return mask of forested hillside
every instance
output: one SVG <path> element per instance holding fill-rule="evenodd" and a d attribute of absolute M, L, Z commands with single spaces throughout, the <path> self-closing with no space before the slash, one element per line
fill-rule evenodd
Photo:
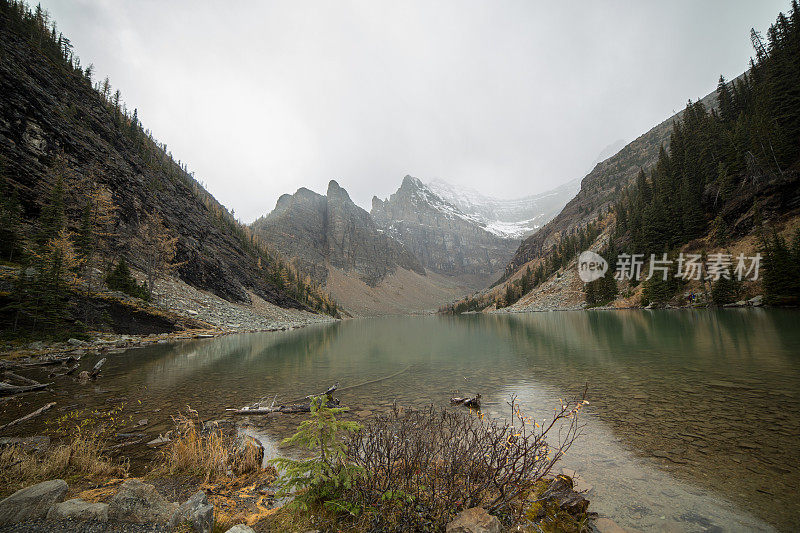
<path fill-rule="evenodd" d="M 2 189 L 0 259 L 21 272 L 3 296 L 3 327 L 38 329 L 66 326 L 77 319 L 74 294 L 90 296 L 105 282 L 104 278 L 123 260 L 145 276 L 147 286 L 128 287 L 131 293 L 147 298 L 157 280 L 173 274 L 192 286 L 211 292 L 231 302 L 249 303 L 253 295 L 279 306 L 336 313 L 335 303 L 316 286 L 309 285 L 274 251 L 269 249 L 201 186 L 184 163 L 174 160 L 166 145 L 158 142 L 139 120 L 137 109 L 130 110 L 108 80 L 96 80 L 93 65 L 82 65 L 69 42 L 41 8 L 30 10 L 23 2 L 0 0 L 0 185 Z"/>
<path fill-rule="evenodd" d="M 792 222 L 800 213 L 800 10 L 795 0 L 789 15 L 780 14 L 764 38 L 753 30 L 750 35 L 755 55 L 747 72 L 730 83 L 720 77 L 717 91 L 697 102 L 689 101 L 685 110 L 631 143 L 613 157 L 597 166 L 583 181 L 581 191 L 553 221 L 523 243 L 495 289 L 467 298 L 446 309 L 458 311 L 510 306 L 552 276 L 560 277 L 561 271 L 602 234 L 604 241 L 598 244 L 612 269 L 618 252 L 667 255 L 671 261 L 681 252 L 696 252 L 705 259 L 706 253 L 735 245 L 748 248 L 743 238 L 758 244 L 745 251 L 762 254 L 763 290 L 770 303 L 795 303 L 800 295 L 800 235 L 792 236 Z M 684 285 L 672 275 L 664 282 L 658 275 L 644 285 L 643 303 L 669 301 Z M 611 277 L 583 286 L 589 306 L 608 302 L 617 296 L 619 288 Z M 727 303 L 740 296 L 741 286 L 725 278 L 709 291 L 715 303 Z M 632 292 L 626 280 L 626 294 Z M 575 292 L 566 286 L 558 290 Z"/>
<path fill-rule="evenodd" d="M 757 234 L 764 261 L 764 290 L 773 301 L 788 301 L 800 295 L 800 264 L 784 256 L 793 253 L 777 231 L 782 221 L 800 212 L 800 191 L 798 179 L 800 151 L 800 11 L 794 1 L 790 15 L 780 14 L 764 40 L 755 30 L 750 34 L 755 53 L 747 73 L 728 85 L 720 76 L 717 94 L 719 107 L 710 110 L 698 102 L 688 104 L 681 121 L 675 122 L 668 151 L 662 148 L 656 165 L 648 172 L 640 171 L 635 185 L 629 188 L 614 208 L 617 220 L 616 245 L 645 254 L 672 254 L 683 246 L 698 247 L 693 241 L 706 237 L 708 245 L 725 246 L 731 241 L 753 232 Z M 673 281 L 667 284 L 651 281 L 645 291 L 663 300 L 672 295 L 678 287 Z M 794 247 L 800 247 L 800 238 L 794 238 Z"/>

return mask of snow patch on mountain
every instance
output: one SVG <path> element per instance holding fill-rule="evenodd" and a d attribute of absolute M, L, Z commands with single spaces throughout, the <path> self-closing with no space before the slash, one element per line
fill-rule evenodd
<path fill-rule="evenodd" d="M 441 179 L 435 179 L 426 183 L 425 187 L 445 204 L 452 206 L 464 217 L 475 222 L 488 231 L 501 237 L 521 239 L 531 234 L 555 216 L 577 192 L 581 186 L 578 179 L 546 192 L 517 199 L 501 199 L 487 196 L 474 189 L 463 187 L 457 187 Z"/>

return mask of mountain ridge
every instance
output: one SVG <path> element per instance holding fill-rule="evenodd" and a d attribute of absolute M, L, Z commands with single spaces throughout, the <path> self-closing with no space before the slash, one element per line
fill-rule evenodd
<path fill-rule="evenodd" d="M 37 233 L 41 216 L 56 185 L 61 183 L 65 190 L 64 217 L 66 236 L 79 234 L 82 205 L 90 200 L 87 185 L 108 191 L 115 216 L 114 228 L 107 236 L 109 251 L 98 266 L 105 268 L 124 257 L 134 268 L 146 268 L 135 251 L 148 216 L 156 216 L 175 239 L 174 267 L 169 270 L 192 287 L 208 291 L 231 303 L 252 305 L 255 299 L 286 308 L 322 310 L 322 295 L 304 287 L 302 280 L 280 279 L 280 272 L 287 268 L 277 252 L 269 250 L 236 221 L 232 214 L 204 189 L 138 121 L 136 111 L 127 114 L 118 98 L 92 85 L 91 70 L 80 67 L 78 57 L 64 51 L 64 37 L 50 31 L 44 16 L 25 11 L 25 5 L 2 2 L 0 13 L 0 151 L 3 191 L 18 201 L 20 213 L 14 232 L 19 260 L 31 254 L 22 254 Z"/>
<path fill-rule="evenodd" d="M 354 203 L 345 189 L 340 186 L 336 180 L 330 180 L 325 196 L 302 187 L 292 195 L 282 195 L 271 212 L 253 222 L 251 228 L 285 255 L 294 259 L 299 269 L 318 283 L 326 283 L 330 266 L 346 271 L 352 271 L 366 284 L 373 287 L 399 267 L 424 275 L 424 269 L 414 256 L 399 243 L 378 229 L 368 212 Z"/>
<path fill-rule="evenodd" d="M 465 214 L 457 207 L 436 194 L 418 178 L 406 175 L 395 193 L 383 201 L 374 196 L 370 213 L 377 225 L 411 250 L 426 268 L 447 276 L 474 275 L 489 278 L 497 273 L 516 246 L 516 240 L 500 237 L 486 230 L 478 218 Z"/>

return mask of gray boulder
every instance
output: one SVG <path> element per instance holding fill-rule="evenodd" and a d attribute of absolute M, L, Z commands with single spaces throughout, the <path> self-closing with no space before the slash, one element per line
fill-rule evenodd
<path fill-rule="evenodd" d="M 763 297 L 762 295 L 758 295 L 753 298 L 751 298 L 748 302 L 751 306 L 758 307 L 763 305 Z"/>
<path fill-rule="evenodd" d="M 136 479 L 132 479 L 124 482 L 117 493 L 109 500 L 108 515 L 109 520 L 115 521 L 137 523 L 165 523 L 169 522 L 178 505 L 168 502 L 153 486 Z"/>
<path fill-rule="evenodd" d="M 183 524 L 189 524 L 193 530 L 199 533 L 211 533 L 213 526 L 213 520 L 214 508 L 209 502 L 206 495 L 203 491 L 199 491 L 192 496 L 175 511 L 170 520 L 170 528 L 173 529 Z"/>
<path fill-rule="evenodd" d="M 500 533 L 501 529 L 501 525 L 498 519 L 490 514 L 484 509 L 480 507 L 475 507 L 465 510 L 458 514 L 455 519 L 446 526 L 446 533 Z"/>
<path fill-rule="evenodd" d="M 50 508 L 47 517 L 50 520 L 74 520 L 78 521 L 87 520 L 93 520 L 103 522 L 108 521 L 108 511 L 109 505 L 104 503 L 91 503 L 78 499 L 72 499 L 59 503 Z"/>
<path fill-rule="evenodd" d="M 256 533 L 253 529 L 248 526 L 244 524 L 237 524 L 232 527 L 224 533 Z"/>
<path fill-rule="evenodd" d="M 62 501 L 68 490 L 68 486 L 65 481 L 58 479 L 43 482 L 20 490 L 0 502 L 0 527 L 26 520 L 45 518 L 49 510 L 53 505 Z"/>

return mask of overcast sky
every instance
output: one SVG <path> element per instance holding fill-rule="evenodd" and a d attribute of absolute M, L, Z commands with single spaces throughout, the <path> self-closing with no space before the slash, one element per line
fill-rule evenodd
<path fill-rule="evenodd" d="M 749 28 L 765 30 L 789 1 L 763 1 L 575 2 L 491 1 L 235 2 L 139 0 L 42 0 L 85 64 L 94 63 L 97 78 L 107 75 L 130 108 L 137 108 L 140 119 L 221 201 L 248 222 L 272 209 L 279 195 L 302 186 L 324 193 L 329 179 L 337 179 L 356 202 L 369 210 L 372 195 L 389 196 L 407 173 L 425 179 L 439 178 L 495 196 L 508 198 L 540 192 L 585 174 L 600 151 L 620 138 L 628 142 L 715 87 L 719 73 L 731 79 L 743 71 L 751 54 Z"/>

